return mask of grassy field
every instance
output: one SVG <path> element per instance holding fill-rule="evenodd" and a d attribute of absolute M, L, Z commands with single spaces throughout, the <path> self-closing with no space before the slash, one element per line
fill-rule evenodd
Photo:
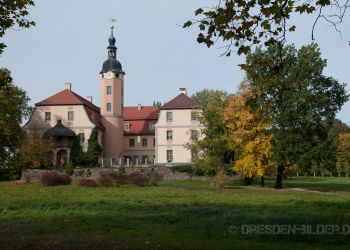
<path fill-rule="evenodd" d="M 343 235 L 334 233 L 321 235 L 299 234 L 261 235 L 243 232 L 242 225 L 314 225 L 337 225 L 350 224 L 350 178 L 301 178 L 285 180 L 285 190 L 275 190 L 269 187 L 262 188 L 258 186 L 246 187 L 235 181 L 222 189 L 217 189 L 202 181 L 165 181 L 154 187 L 142 187 L 128 186 L 108 188 L 84 188 L 73 184 L 69 186 L 45 187 L 38 184 L 18 185 L 12 182 L 0 182 L 0 249 L 299 249 L 350 249 L 350 234 Z M 273 184 L 273 180 L 267 180 L 268 187 Z"/>

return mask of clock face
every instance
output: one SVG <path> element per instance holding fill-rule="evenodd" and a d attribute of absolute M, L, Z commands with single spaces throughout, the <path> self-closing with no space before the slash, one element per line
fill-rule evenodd
<path fill-rule="evenodd" d="M 106 78 L 109 79 L 113 78 L 113 73 L 112 72 L 108 72 Z"/>

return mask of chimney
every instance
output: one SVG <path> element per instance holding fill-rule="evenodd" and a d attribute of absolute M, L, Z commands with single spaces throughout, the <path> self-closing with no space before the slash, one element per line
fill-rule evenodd
<path fill-rule="evenodd" d="M 93 97 L 91 96 L 87 96 L 86 99 L 90 102 L 92 103 L 93 101 Z"/>
<path fill-rule="evenodd" d="M 72 89 L 72 84 L 70 83 L 65 83 L 64 85 L 64 89 L 69 90 L 71 91 Z"/>
<path fill-rule="evenodd" d="M 182 93 L 186 95 L 187 95 L 187 93 L 186 88 L 179 88 L 179 94 L 183 94 Z"/>
<path fill-rule="evenodd" d="M 142 109 L 141 103 L 140 105 L 139 103 L 137 109 L 140 110 Z"/>

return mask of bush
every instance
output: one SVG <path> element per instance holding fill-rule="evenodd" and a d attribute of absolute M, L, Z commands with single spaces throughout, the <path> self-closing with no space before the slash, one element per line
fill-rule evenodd
<path fill-rule="evenodd" d="M 72 163 L 73 162 L 69 162 L 65 165 L 64 169 L 65 173 L 69 175 L 72 175 L 74 172 L 74 167 Z"/>
<path fill-rule="evenodd" d="M 204 174 L 203 170 L 202 170 L 199 168 L 195 168 L 191 165 L 177 165 L 172 167 L 171 168 L 172 172 L 179 172 L 186 173 L 192 176 L 203 176 Z"/>
<path fill-rule="evenodd" d="M 158 173 L 153 169 L 155 168 L 150 169 L 152 170 L 146 172 L 145 175 L 146 179 L 147 178 L 150 185 L 158 185 L 159 182 L 164 179 L 164 176 L 162 174 Z"/>
<path fill-rule="evenodd" d="M 126 176 L 127 179 L 130 184 L 133 184 L 139 186 L 145 186 L 148 182 L 149 184 L 149 179 L 142 175 L 141 173 L 137 172 L 133 172 Z"/>
<path fill-rule="evenodd" d="M 100 186 L 107 187 L 112 187 L 113 185 L 113 180 L 112 175 L 113 175 L 111 171 L 100 172 L 100 177 L 98 179 L 98 183 Z"/>
<path fill-rule="evenodd" d="M 67 185 L 71 184 L 71 179 L 69 175 L 57 172 L 58 171 L 49 171 L 44 173 L 43 174 L 41 177 L 41 183 L 46 186 Z"/>
<path fill-rule="evenodd" d="M 219 169 L 216 174 L 213 181 L 214 181 L 214 185 L 221 188 L 223 187 L 227 178 L 227 177 L 226 173 L 224 169 Z"/>
<path fill-rule="evenodd" d="M 97 184 L 94 180 L 90 179 L 81 179 L 79 182 L 79 186 L 90 187 L 97 187 Z"/>

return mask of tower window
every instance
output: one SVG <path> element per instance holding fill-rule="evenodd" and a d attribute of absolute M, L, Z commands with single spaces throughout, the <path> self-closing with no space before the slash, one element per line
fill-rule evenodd
<path fill-rule="evenodd" d="M 111 103 L 107 103 L 106 108 L 107 112 L 111 112 Z"/>
<path fill-rule="evenodd" d="M 173 121 L 173 113 L 171 112 L 166 112 L 166 120 L 169 122 Z"/>
<path fill-rule="evenodd" d="M 111 86 L 107 86 L 107 95 L 111 95 Z"/>
<path fill-rule="evenodd" d="M 45 112 L 45 121 L 51 121 L 51 112 Z"/>
<path fill-rule="evenodd" d="M 74 111 L 68 111 L 68 121 L 74 121 Z"/>

